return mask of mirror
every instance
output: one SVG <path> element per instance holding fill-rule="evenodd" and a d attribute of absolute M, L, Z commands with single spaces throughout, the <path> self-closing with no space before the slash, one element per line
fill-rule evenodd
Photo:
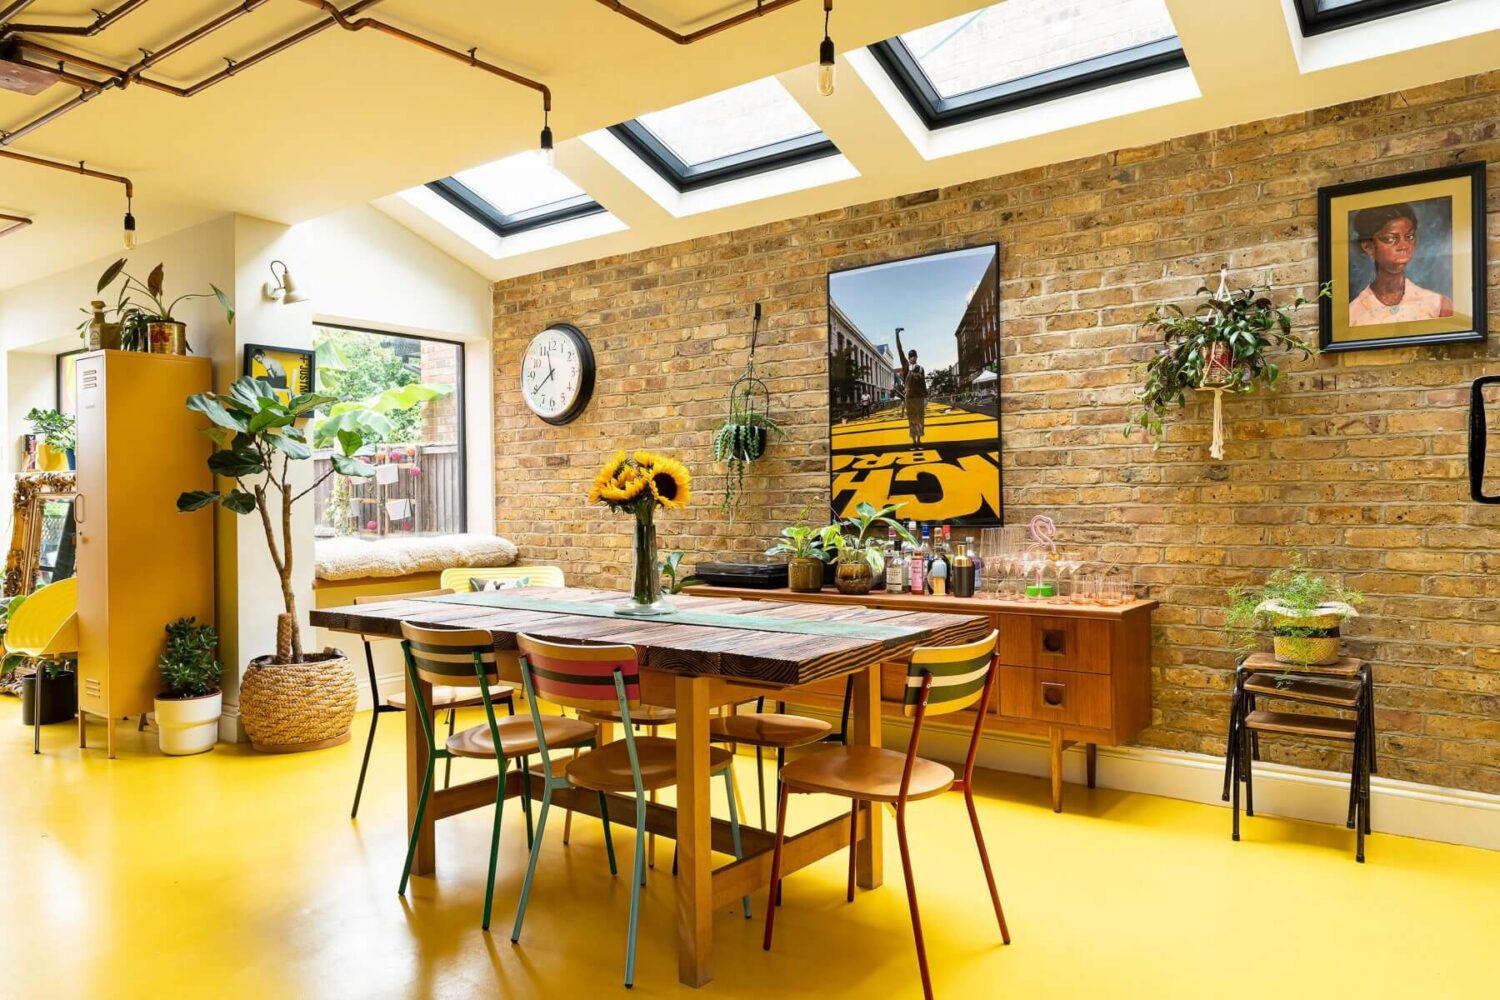
<path fill-rule="evenodd" d="M 75 477 L 73 473 L 44 473 L 17 476 L 14 490 L 11 544 L 5 561 L 4 591 L 7 596 L 27 594 L 42 586 L 74 575 L 76 566 L 76 530 L 74 507 L 78 500 Z"/>

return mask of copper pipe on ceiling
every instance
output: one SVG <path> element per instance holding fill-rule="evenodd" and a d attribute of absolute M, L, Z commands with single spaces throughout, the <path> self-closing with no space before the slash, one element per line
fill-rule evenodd
<path fill-rule="evenodd" d="M 120 6 L 109 12 L 94 11 L 95 19 L 91 24 L 79 26 L 38 24 L 7 23 L 0 27 L 6 33 L 26 33 L 91 37 L 101 32 L 116 21 L 144 5 L 148 0 L 125 0 Z"/>
<path fill-rule="evenodd" d="M 46 65 L 34 62 L 18 56 L 11 56 L 7 61 L 36 70 L 52 74 L 61 81 L 77 87 L 98 90 L 104 85 L 101 81 L 68 72 L 60 61 L 55 65 Z"/>
<path fill-rule="evenodd" d="M 0 10 L 0 29 L 4 28 L 7 22 L 20 13 L 35 0 L 15 0 Z"/>
<path fill-rule="evenodd" d="M 0 158 L 5 158 L 93 178 L 123 184 L 127 199 L 133 198 L 133 183 L 129 178 L 87 168 L 81 162 L 76 165 L 52 160 L 8 150 L 0 149 Z"/>
<path fill-rule="evenodd" d="M 464 51 L 453 49 L 376 19 L 367 17 L 354 21 L 349 20 L 347 12 L 341 12 L 328 0 L 301 0 L 306 3 L 330 14 L 344 30 L 355 31 L 367 28 L 409 42 L 435 54 L 439 54 L 537 91 L 543 96 L 544 110 L 551 111 L 551 91 L 546 85 L 476 57 L 477 47 Z"/>
<path fill-rule="evenodd" d="M 33 220 L 27 217 L 0 213 L 0 238 L 32 224 Z M 9 222 L 11 225 L 2 225 Z"/>
<path fill-rule="evenodd" d="M 6 146 L 93 99 L 105 90 L 118 86 L 118 80 L 109 80 L 100 85 L 97 89 L 81 89 L 77 96 L 13 130 L 0 129 L 0 146 Z"/>
<path fill-rule="evenodd" d="M 685 34 L 676 31 L 627 6 L 619 0 L 597 0 L 597 2 L 617 13 L 681 45 L 688 45 L 778 10 L 795 4 L 799 0 L 758 0 L 754 8 Z"/>

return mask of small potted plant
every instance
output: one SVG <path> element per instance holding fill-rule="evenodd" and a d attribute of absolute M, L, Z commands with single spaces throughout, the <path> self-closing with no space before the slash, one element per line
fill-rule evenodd
<path fill-rule="evenodd" d="M 181 618 L 166 626 L 167 641 L 159 663 L 165 689 L 154 700 L 159 746 L 166 755 L 190 755 L 212 750 L 217 741 L 219 720 L 222 710 L 221 665 L 216 656 L 217 636 L 214 626 L 196 623 L 194 618 Z"/>
<path fill-rule="evenodd" d="M 843 522 L 848 528 L 854 531 L 856 544 L 866 547 L 875 554 L 876 559 L 872 564 L 875 575 L 873 584 L 877 589 L 884 586 L 885 557 L 878 538 L 871 537 L 871 530 L 878 525 L 886 526 L 887 535 L 892 528 L 898 538 L 910 545 L 915 546 L 916 540 L 894 515 L 905 503 L 900 502 L 878 509 L 867 502 L 861 501 L 856 505 L 854 515 L 845 518 Z"/>
<path fill-rule="evenodd" d="M 835 587 L 843 594 L 865 594 L 870 591 L 876 578 L 884 572 L 885 560 L 875 538 L 869 537 L 870 530 L 877 524 L 893 527 L 901 540 L 914 544 L 915 540 L 908 530 L 891 516 L 902 504 L 894 504 L 878 509 L 864 501 L 856 505 L 856 514 L 822 529 L 818 537 L 823 550 L 836 553 Z"/>
<path fill-rule="evenodd" d="M 225 293 L 212 283 L 208 293 L 187 293 L 169 301 L 164 295 L 164 265 L 158 263 L 144 282 L 123 271 L 127 259 L 121 258 L 109 266 L 98 281 L 97 290 L 100 294 L 119 277 L 124 276 L 119 302 L 115 309 L 121 320 L 121 346 L 135 349 L 143 346 L 152 353 L 185 354 L 190 351 L 186 339 L 186 325 L 175 318 L 174 311 L 180 302 L 191 299 L 215 297 L 226 312 L 227 322 L 233 323 L 235 312 Z M 129 298 L 130 292 L 139 292 L 147 298 L 145 303 L 134 302 Z"/>
<path fill-rule="evenodd" d="M 36 471 L 73 471 L 75 466 L 76 431 L 74 418 L 51 408 L 31 408 L 24 418 L 32 425 L 32 437 L 35 441 Z"/>
<path fill-rule="evenodd" d="M 1160 332 L 1162 344 L 1145 366 L 1145 381 L 1135 396 L 1141 408 L 1124 430 L 1127 437 L 1137 425 L 1159 441 L 1167 418 L 1173 409 L 1185 407 L 1189 390 L 1209 390 L 1215 394 L 1215 433 L 1210 455 L 1216 459 L 1223 458 L 1221 403 L 1223 392 L 1252 392 L 1259 386 L 1273 389 L 1280 377 L 1280 367 L 1268 357 L 1274 351 L 1285 351 L 1304 358 L 1311 356 L 1313 348 L 1293 330 L 1293 313 L 1310 302 L 1298 295 L 1290 306 L 1276 306 L 1271 299 L 1270 274 L 1263 289 L 1227 290 L 1227 268 L 1217 292 L 1211 294 L 1205 285 L 1198 290 L 1204 299 L 1191 314 L 1175 303 L 1158 304 L 1148 314 L 1141 329 Z M 1327 284 L 1318 292 L 1318 298 L 1332 294 Z"/>
<path fill-rule="evenodd" d="M 1260 628 L 1268 629 L 1272 635 L 1274 654 L 1278 662 L 1301 665 L 1324 665 L 1336 662 L 1340 656 L 1340 624 L 1358 615 L 1356 608 L 1362 601 L 1361 594 L 1306 570 L 1300 557 L 1295 557 L 1290 568 L 1273 572 L 1261 588 L 1236 588 L 1230 592 L 1231 602 L 1224 629 L 1231 645 L 1243 651 L 1252 651 L 1257 647 Z"/>
<path fill-rule="evenodd" d="M 822 530 L 806 523 L 808 507 L 804 505 L 795 524 L 782 529 L 780 539 L 765 551 L 767 555 L 784 555 L 788 557 L 788 588 L 795 592 L 816 593 L 822 589 L 825 560 L 829 557 L 821 545 L 820 537 Z"/>

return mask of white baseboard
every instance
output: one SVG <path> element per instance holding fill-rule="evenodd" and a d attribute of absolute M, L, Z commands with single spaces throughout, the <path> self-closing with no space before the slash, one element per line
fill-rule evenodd
<path fill-rule="evenodd" d="M 248 742 L 248 737 L 245 733 L 240 717 L 237 703 L 232 704 L 227 703 L 223 705 L 219 721 L 219 741 L 233 743 Z"/>
<path fill-rule="evenodd" d="M 1500 795 L 1402 781 L 1374 775 L 1371 779 L 1371 828 L 1378 832 L 1500 851 Z M 1096 784 L 1101 787 L 1163 796 L 1230 808 L 1222 799 L 1224 758 L 1195 753 L 1135 746 L 1101 747 L 1097 751 Z M 1254 763 L 1255 806 L 1258 814 L 1344 826 L 1348 814 L 1348 775 L 1266 762 Z M 982 737 L 976 764 L 986 768 L 1046 777 L 1049 773 L 1049 750 L 1045 741 L 1018 735 L 988 732 Z M 961 763 L 967 751 L 968 731 L 931 725 L 924 729 L 922 753 L 945 762 Z M 1064 781 L 1078 786 L 1085 783 L 1085 750 L 1080 744 L 1063 753 Z M 883 728 L 884 746 L 905 747 L 911 725 L 901 719 L 886 719 Z M 838 721 L 836 714 L 799 707 L 807 713 Z"/>

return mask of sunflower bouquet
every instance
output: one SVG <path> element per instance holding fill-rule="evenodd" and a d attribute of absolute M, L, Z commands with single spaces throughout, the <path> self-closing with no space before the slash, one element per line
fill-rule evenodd
<path fill-rule="evenodd" d="M 632 575 L 632 601 L 616 608 L 617 613 L 629 615 L 656 615 L 670 613 L 671 605 L 661 596 L 660 577 L 657 567 L 654 515 L 658 508 L 682 510 L 691 499 L 691 476 L 687 467 L 677 460 L 645 450 L 637 450 L 630 454 L 620 450 L 600 469 L 588 493 L 588 502 L 602 504 L 617 512 L 633 514 L 635 519 L 634 565 Z"/>

